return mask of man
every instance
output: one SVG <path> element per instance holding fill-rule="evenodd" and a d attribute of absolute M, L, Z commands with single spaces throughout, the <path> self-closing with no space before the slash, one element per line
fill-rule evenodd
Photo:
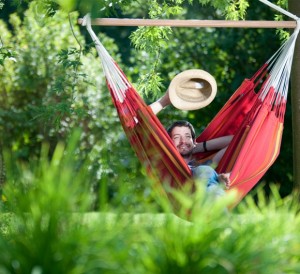
<path fill-rule="evenodd" d="M 217 174 L 215 170 L 211 166 L 207 165 L 198 165 L 193 157 L 194 152 L 197 147 L 195 140 L 195 132 L 193 126 L 187 121 L 176 121 L 166 130 L 173 141 L 176 148 L 181 155 L 192 171 L 194 178 L 204 181 L 207 181 L 207 186 L 208 190 L 217 186 L 218 186 L 219 182 L 225 184 L 228 189 L 230 181 L 229 177 L 230 173 Z"/>
<path fill-rule="evenodd" d="M 203 181 L 207 181 L 207 187 L 208 191 L 214 190 L 220 193 L 219 183 L 224 183 L 227 189 L 230 183 L 229 173 L 217 174 L 215 170 L 209 165 L 197 165 L 193 158 L 193 153 L 211 150 L 219 150 L 212 160 L 213 163 L 217 164 L 223 155 L 229 143 L 232 139 L 232 136 L 226 136 L 218 138 L 201 143 L 196 143 L 195 131 L 193 127 L 189 122 L 185 121 L 177 121 L 170 126 L 167 130 L 169 135 L 173 141 L 177 149 L 181 155 L 192 171 L 193 175 L 196 180 Z M 165 107 L 170 104 L 169 94 L 167 90 L 165 95 L 155 102 L 150 105 L 152 111 L 156 114 L 160 111 Z"/>

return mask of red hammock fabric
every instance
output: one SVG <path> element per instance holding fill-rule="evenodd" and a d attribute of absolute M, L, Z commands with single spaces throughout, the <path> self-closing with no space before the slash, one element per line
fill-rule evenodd
<path fill-rule="evenodd" d="M 283 128 L 284 117 L 286 102 L 285 98 L 281 98 L 280 104 L 274 105 L 274 88 L 271 87 L 266 97 L 262 100 L 260 96 L 264 86 L 264 84 L 258 92 L 255 91 L 262 78 L 267 76 L 267 65 L 265 65 L 250 79 L 246 79 L 197 139 L 198 142 L 228 135 L 234 135 L 234 137 L 216 169 L 217 172 L 222 173 L 230 172 L 231 185 L 229 189 L 238 191 L 239 196 L 238 200 L 244 197 L 257 183 L 276 159 L 279 153 Z M 209 155 L 200 153 L 196 156 L 199 160 L 209 158 Z"/>
<path fill-rule="evenodd" d="M 262 177 L 278 156 L 280 148 L 289 77 L 295 43 L 299 29 L 297 29 L 285 45 L 281 47 L 275 55 L 250 79 L 245 80 L 203 132 L 197 139 L 198 142 L 226 135 L 235 135 L 217 168 L 217 172 L 231 172 L 230 178 L 231 182 L 230 190 L 237 190 L 239 195 L 237 204 Z M 90 24 L 87 24 L 87 28 L 95 43 L 96 48 L 100 57 L 107 80 L 107 84 L 124 130 L 132 147 L 150 175 L 158 185 L 164 185 L 178 188 L 188 182 L 192 182 L 191 172 L 158 119 L 132 86 L 122 71 L 108 53 L 92 30 Z M 195 156 L 200 161 L 212 156 L 200 153 Z"/>

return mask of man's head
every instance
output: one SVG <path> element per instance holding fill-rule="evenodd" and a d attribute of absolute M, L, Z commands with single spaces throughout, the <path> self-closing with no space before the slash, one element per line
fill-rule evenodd
<path fill-rule="evenodd" d="M 180 154 L 184 157 L 190 157 L 195 146 L 195 131 L 193 127 L 189 122 L 182 120 L 181 121 L 177 121 L 172 124 L 167 130 L 168 133 L 175 145 Z"/>

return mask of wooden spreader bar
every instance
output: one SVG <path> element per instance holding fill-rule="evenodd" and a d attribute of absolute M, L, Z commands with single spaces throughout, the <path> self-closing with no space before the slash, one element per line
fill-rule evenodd
<path fill-rule="evenodd" d="M 257 20 L 253 21 L 249 20 L 245 21 L 240 20 L 236 21 L 230 20 L 197 20 L 159 19 L 131 19 L 123 18 L 125 19 L 111 18 L 97 18 L 92 20 L 91 24 L 101 26 L 158 26 L 181 27 L 203 27 L 226 28 L 295 28 L 298 22 L 294 21 L 263 21 Z M 82 24 L 83 19 L 81 17 L 78 21 L 79 24 Z"/>

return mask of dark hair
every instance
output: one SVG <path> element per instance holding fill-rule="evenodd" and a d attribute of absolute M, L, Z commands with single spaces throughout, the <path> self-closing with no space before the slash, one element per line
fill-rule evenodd
<path fill-rule="evenodd" d="M 188 127 L 191 131 L 192 138 L 194 141 L 196 137 L 194 128 L 192 124 L 187 121 L 184 120 L 174 121 L 167 129 L 167 133 L 168 131 L 169 136 L 171 136 L 172 130 L 176 127 Z"/>

